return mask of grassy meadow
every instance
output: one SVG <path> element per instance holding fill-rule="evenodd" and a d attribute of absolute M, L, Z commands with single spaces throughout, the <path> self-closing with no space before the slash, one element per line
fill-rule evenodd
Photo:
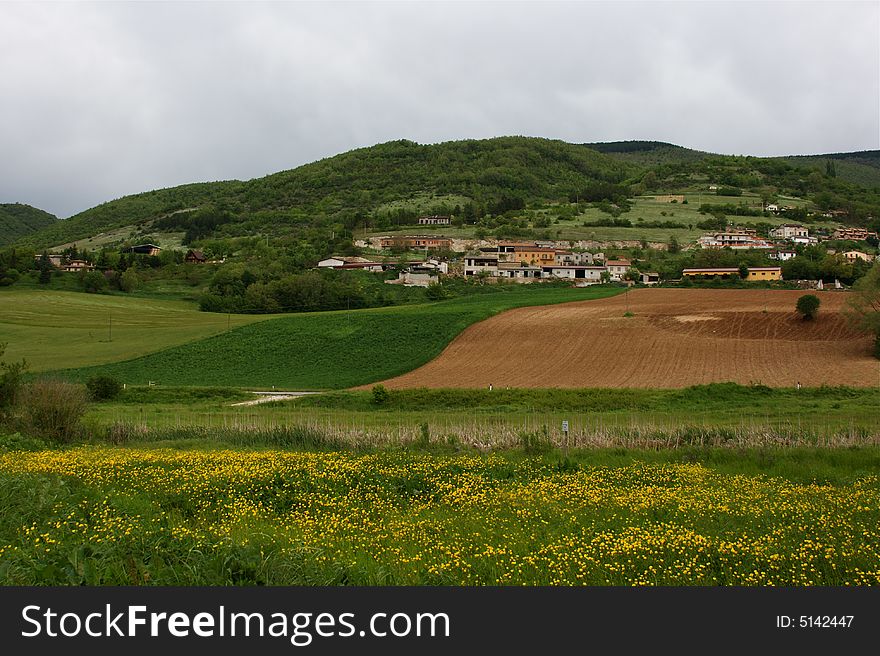
<path fill-rule="evenodd" d="M 0 343 L 7 343 L 5 360 L 27 359 L 30 371 L 39 372 L 126 360 L 188 342 L 199 340 L 236 327 L 262 321 L 271 317 L 254 315 L 225 315 L 200 312 L 194 303 L 178 301 L 31 289 L 0 290 Z"/>
<path fill-rule="evenodd" d="M 610 216 L 596 208 L 590 207 L 570 219 L 561 218 L 546 229 L 552 238 L 564 240 L 626 241 L 638 241 L 642 239 L 656 243 L 666 243 L 672 235 L 682 244 L 693 243 L 707 231 L 697 228 L 697 223 L 706 220 L 707 216 L 699 213 L 700 204 L 739 204 L 758 209 L 762 207 L 760 196 L 746 192 L 740 197 L 718 196 L 710 192 L 691 191 L 681 194 L 689 201 L 685 204 L 657 200 L 654 196 L 635 197 L 632 202 L 632 209 L 619 218 L 631 220 L 633 227 L 599 226 L 583 226 L 584 221 L 592 223 Z M 477 226 L 409 226 L 405 228 L 373 230 L 373 234 L 435 234 L 464 239 L 475 239 Z M 741 217 L 731 216 L 730 220 L 745 223 L 763 222 L 776 225 L 787 222 L 783 217 Z M 639 226 L 639 219 L 645 222 L 671 222 L 685 224 L 685 228 L 648 228 Z M 801 206 L 804 200 L 786 198 L 779 202 L 790 205 Z M 837 227 L 834 222 L 818 222 L 808 224 L 812 227 Z M 556 218 L 553 204 L 549 205 L 542 212 Z"/>
<path fill-rule="evenodd" d="M 361 310 L 295 314 L 251 324 L 202 340 L 169 348 L 135 359 L 57 373 L 67 379 L 83 381 L 94 375 L 110 375 L 130 385 L 155 381 L 168 386 L 224 386 L 313 390 L 346 388 L 395 376 L 420 366 L 436 356 L 453 338 L 470 325 L 502 311 L 517 307 L 603 298 L 621 292 L 622 288 L 598 287 L 575 289 L 566 287 L 495 285 L 494 292 L 427 304 Z"/>
<path fill-rule="evenodd" d="M 239 390 L 220 388 L 129 388 L 116 400 L 92 405 L 85 419 L 94 437 L 115 430 L 155 439 L 167 437 L 209 436 L 212 431 L 271 431 L 295 428 L 308 430 L 349 447 L 401 447 L 425 441 L 481 449 L 519 448 L 525 435 L 534 436 L 559 448 L 639 447 L 654 448 L 705 445 L 734 446 L 850 446 L 880 444 L 880 389 L 835 387 L 792 389 L 742 386 L 730 383 L 667 390 L 623 389 L 389 390 L 386 400 L 377 405 L 371 392 L 342 391 L 248 406 L 232 405 L 256 398 Z M 562 421 L 569 421 L 568 435 L 562 433 Z"/>
<path fill-rule="evenodd" d="M 673 450 L 660 457 L 622 451 L 527 458 L 516 454 L 439 455 L 405 451 L 369 453 L 235 449 L 89 448 L 0 454 L 0 583 L 8 585 L 554 585 L 877 585 L 880 581 L 880 477 L 859 473 L 880 465 L 878 449 L 847 450 L 831 461 L 826 452 L 799 454 L 802 461 L 814 458 L 832 475 L 833 482 L 803 482 L 774 475 L 776 452 L 742 452 L 734 459 L 720 457 L 733 472 L 712 466 L 713 451 L 683 463 Z M 790 451 L 777 454 L 797 464 Z"/>

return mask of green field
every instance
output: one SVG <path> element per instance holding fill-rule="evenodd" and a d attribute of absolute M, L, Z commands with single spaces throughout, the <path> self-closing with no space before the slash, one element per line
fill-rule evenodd
<path fill-rule="evenodd" d="M 164 385 L 221 386 L 300 389 L 337 389 L 368 383 L 401 374 L 422 365 L 437 355 L 454 337 L 471 324 L 510 308 L 603 298 L 621 292 L 621 288 L 582 288 L 510 285 L 493 287 L 494 292 L 428 304 L 363 310 L 297 314 L 249 325 L 206 339 L 170 348 L 137 359 L 60 372 L 64 378 L 83 381 L 94 375 L 111 375 L 128 384 L 145 384 L 151 380 Z"/>
<path fill-rule="evenodd" d="M 251 315 L 222 315 L 200 312 L 195 304 L 185 302 L 68 292 L 26 289 L 0 290 L 0 343 L 7 343 L 5 360 L 26 359 L 31 372 L 38 372 L 125 360 L 217 334 L 228 329 L 261 321 L 270 317 Z"/>
<path fill-rule="evenodd" d="M 876 476 L 880 455 L 877 448 L 838 450 L 667 451 L 659 453 L 620 450 L 525 457 L 522 453 L 446 455 L 409 451 L 358 453 L 339 451 L 300 452 L 270 449 L 87 448 L 52 451 L 18 451 L 0 455 L 0 585 L 760 585 L 764 586 L 873 585 L 880 583 L 880 479 Z"/>

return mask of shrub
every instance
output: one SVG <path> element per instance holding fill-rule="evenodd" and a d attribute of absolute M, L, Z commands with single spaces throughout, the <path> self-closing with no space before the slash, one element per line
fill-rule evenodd
<path fill-rule="evenodd" d="M 553 445 L 549 435 L 547 427 L 543 426 L 539 431 L 519 433 L 519 439 L 520 445 L 526 454 L 533 455 L 543 454 L 552 451 Z"/>
<path fill-rule="evenodd" d="M 820 300 L 817 296 L 810 294 L 801 296 L 797 301 L 796 306 L 797 312 L 801 314 L 805 320 L 810 320 L 814 318 L 818 312 L 820 304 Z"/>
<path fill-rule="evenodd" d="M 878 359 L 880 359 L 880 332 L 878 332 L 875 338 L 874 347 L 874 356 Z"/>
<path fill-rule="evenodd" d="M 81 282 L 84 290 L 89 293 L 100 293 L 105 291 L 108 287 L 108 281 L 102 273 L 98 271 L 91 271 L 82 275 Z"/>
<path fill-rule="evenodd" d="M 380 384 L 372 387 L 372 400 L 373 404 L 378 405 L 383 405 L 387 403 L 389 399 L 389 392 L 384 386 Z"/>
<path fill-rule="evenodd" d="M 110 400 L 117 398 L 122 390 L 122 384 L 115 378 L 108 376 L 96 376 L 89 379 L 86 383 L 87 388 L 91 399 L 95 401 Z"/>
<path fill-rule="evenodd" d="M 23 360 L 15 363 L 0 362 L 0 420 L 6 418 L 11 412 L 19 395 L 22 383 L 22 376 L 27 367 L 26 362 Z M 6 344 L 0 343 L 0 357 L 4 353 Z"/>
<path fill-rule="evenodd" d="M 87 407 L 87 395 L 85 387 L 56 380 L 42 380 L 26 385 L 21 396 L 20 407 L 25 430 L 31 435 L 61 443 L 70 442 L 77 434 L 80 427 L 80 421 Z"/>

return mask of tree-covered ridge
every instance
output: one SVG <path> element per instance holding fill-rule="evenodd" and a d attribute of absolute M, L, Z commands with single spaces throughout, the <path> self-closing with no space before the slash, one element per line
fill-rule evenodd
<path fill-rule="evenodd" d="M 189 184 L 131 195 L 107 202 L 56 223 L 23 241 L 24 244 L 42 248 L 96 235 L 107 230 L 140 223 L 167 215 L 179 210 L 193 208 L 221 202 L 234 193 L 243 183 L 233 181 Z"/>
<path fill-rule="evenodd" d="M 251 181 L 192 184 L 124 197 L 89 209 L 28 240 L 30 246 L 49 246 L 93 235 L 111 229 L 157 219 L 181 209 L 210 206 L 219 211 L 231 213 L 242 221 L 241 234 L 254 231 L 285 235 L 300 227 L 349 226 L 381 205 L 418 194 L 457 194 L 487 205 L 512 196 L 528 203 L 565 198 L 571 190 L 596 181 L 619 182 L 636 173 L 637 169 L 577 145 L 537 138 L 506 137 L 494 139 L 457 141 L 424 146 L 410 141 L 395 141 L 353 151 Z"/>
<path fill-rule="evenodd" d="M 52 225 L 57 221 L 57 217 L 40 209 L 20 203 L 0 204 L 0 247 L 9 244 L 21 238 Z"/>
<path fill-rule="evenodd" d="M 418 198 L 452 198 L 445 213 L 454 213 L 470 224 L 484 217 L 537 208 L 549 202 L 566 204 L 591 195 L 601 187 L 615 191 L 604 199 L 613 211 L 625 210 L 626 198 L 647 193 L 680 193 L 685 189 L 703 189 L 713 183 L 727 189 L 752 191 L 770 200 L 779 195 L 802 197 L 821 210 L 844 210 L 835 214 L 850 224 L 865 225 L 880 215 L 880 170 L 861 162 L 874 159 L 873 152 L 834 155 L 805 165 L 781 158 L 713 155 L 660 142 L 630 142 L 578 144 L 532 137 L 504 137 L 482 140 L 466 140 L 424 145 L 404 140 L 363 148 L 254 180 L 191 184 L 128 196 L 92 208 L 19 241 L 38 250 L 127 226 L 138 226 L 136 239 L 155 231 L 187 233 L 187 242 L 214 234 L 220 236 L 269 235 L 313 242 L 350 241 L 354 228 L 382 227 L 403 204 Z M 850 181 L 853 166 L 878 178 L 878 186 Z M 422 209 L 407 208 L 410 221 Z"/>

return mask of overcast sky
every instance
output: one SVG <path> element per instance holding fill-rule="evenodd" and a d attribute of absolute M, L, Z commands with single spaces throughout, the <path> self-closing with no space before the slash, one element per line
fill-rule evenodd
<path fill-rule="evenodd" d="M 575 142 L 639 139 L 665 141 L 713 152 L 760 155 L 805 154 L 880 148 L 880 2 L 753 2 L 669 3 L 654 2 L 486 3 L 87 3 L 67 4 L 0 3 L 0 202 L 25 202 L 65 217 L 121 195 L 190 182 L 258 177 L 359 147 L 402 138 L 424 143 L 505 135 L 541 136 Z"/>

